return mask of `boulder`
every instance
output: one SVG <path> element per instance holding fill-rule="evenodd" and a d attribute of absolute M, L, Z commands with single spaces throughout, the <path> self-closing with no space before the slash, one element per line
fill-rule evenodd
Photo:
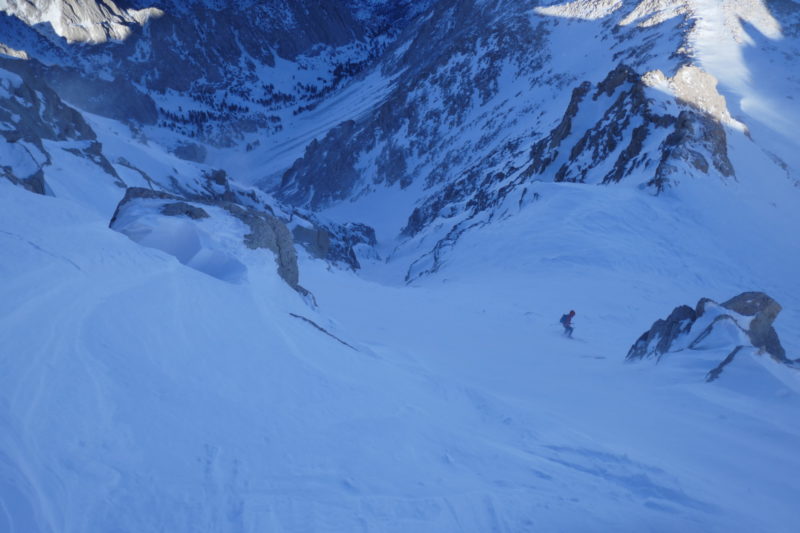
<path fill-rule="evenodd" d="M 761 350 L 765 351 L 778 360 L 786 361 L 786 354 L 774 329 L 771 325 L 783 308 L 779 303 L 767 295 L 761 292 L 745 292 L 723 303 L 722 306 L 741 315 L 754 317 L 749 326 L 747 332 L 753 345 Z"/>

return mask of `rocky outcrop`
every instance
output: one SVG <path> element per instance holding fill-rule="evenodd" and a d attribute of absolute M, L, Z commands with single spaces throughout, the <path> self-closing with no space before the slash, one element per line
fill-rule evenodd
<path fill-rule="evenodd" d="M 672 78 L 668 78 L 660 71 L 650 71 L 642 77 L 644 84 L 650 87 L 667 87 L 674 94 L 682 108 L 674 124 L 674 129 L 660 145 L 661 157 L 653 178 L 647 183 L 661 193 L 672 183 L 681 163 L 688 163 L 689 167 L 703 174 L 715 171 L 724 178 L 732 177 L 736 173 L 728 156 L 726 126 L 745 127 L 730 116 L 725 98 L 717 91 L 717 79 L 694 65 L 683 65 Z"/>
<path fill-rule="evenodd" d="M 180 198 L 172 194 L 163 191 L 134 187 L 126 188 L 125 194 L 118 204 L 113 215 L 109 223 L 109 227 L 113 229 L 123 210 L 132 202 L 139 199 L 148 200 L 162 200 L 179 201 Z"/>
<path fill-rule="evenodd" d="M 200 220 L 209 217 L 208 213 L 202 208 L 183 202 L 177 202 L 170 203 L 162 205 L 160 213 L 167 216 L 186 216 L 191 219 L 196 220 Z"/>
<path fill-rule="evenodd" d="M 26 141 L 41 146 L 41 139 L 60 141 L 65 140 L 96 140 L 96 135 L 80 113 L 64 103 L 58 94 L 40 77 L 33 75 L 24 67 L 25 63 L 20 61 L 0 58 L 0 123 L 13 124 L 14 128 L 0 128 L 0 135 L 9 142 Z"/>
<path fill-rule="evenodd" d="M 303 245 L 305 249 L 309 252 L 311 256 L 319 259 L 326 258 L 330 249 L 330 233 L 325 229 L 314 227 L 309 227 L 302 225 L 297 225 L 291 230 L 296 243 Z"/>
<path fill-rule="evenodd" d="M 310 208 L 317 208 L 333 200 L 343 200 L 358 182 L 359 174 L 356 170 L 357 153 L 349 149 L 348 145 L 357 132 L 355 121 L 348 120 L 331 129 L 321 141 L 314 140 L 306 147 L 304 157 L 298 160 L 283 174 L 278 197 L 287 202 L 298 206 L 307 202 Z M 313 193 L 309 196 L 306 188 L 299 185 L 308 181 L 310 176 L 313 176 Z"/>
<path fill-rule="evenodd" d="M 595 180 L 604 183 L 618 182 L 635 170 L 653 163 L 655 172 L 648 184 L 660 192 L 672 183 L 682 167 L 704 174 L 715 172 L 724 178 L 734 176 L 733 166 L 728 157 L 725 124 L 733 124 L 724 99 L 716 90 L 716 79 L 694 66 L 684 66 L 669 80 L 658 70 L 639 75 L 628 65 L 620 64 L 593 88 L 587 81 L 575 88 L 561 122 L 544 138 L 535 143 L 530 151 L 531 162 L 524 172 L 526 176 L 553 174 L 555 181 L 585 182 Z M 654 87 L 669 87 L 676 99 L 677 111 L 675 115 L 656 111 L 647 92 Z M 599 120 L 583 131 L 573 131 L 572 124 L 579 115 L 584 117 L 599 116 Z M 599 175 L 600 169 L 607 169 L 609 160 L 613 162 L 610 169 Z M 662 139 L 659 146 L 654 143 L 655 139 Z M 591 92 L 591 99 L 585 98 Z"/>
<path fill-rule="evenodd" d="M 25 60 L 29 59 L 28 53 L 23 50 L 17 50 L 0 43 L 0 55 L 4 55 L 13 58 Z"/>
<path fill-rule="evenodd" d="M 317 217 L 310 213 L 296 211 L 293 216 L 290 225 L 295 242 L 303 246 L 312 257 L 325 260 L 333 264 L 344 265 L 350 269 L 357 270 L 361 268 L 359 257 L 368 256 L 372 258 L 378 258 L 374 248 L 377 243 L 375 232 L 373 228 L 364 224 L 356 223 L 347 223 L 341 224 L 330 222 L 323 222 Z"/>
<path fill-rule="evenodd" d="M 707 380 L 712 381 L 718 378 L 724 367 L 731 363 L 743 348 L 750 347 L 760 354 L 766 353 L 777 362 L 793 366 L 799 362 L 788 359 L 772 324 L 782 308 L 778 302 L 762 292 L 745 292 L 721 304 L 707 298 L 702 298 L 694 308 L 684 305 L 678 307 L 664 320 L 657 320 L 649 330 L 642 334 L 629 350 L 625 360 L 638 360 L 651 357 L 659 359 L 666 354 L 679 351 L 704 349 L 709 339 L 714 339 L 713 346 L 718 349 L 728 343 L 730 352 L 724 361 L 707 375 Z"/>
<path fill-rule="evenodd" d="M 79 112 L 65 103 L 43 78 L 31 74 L 24 61 L 0 58 L 0 146 L 5 155 L 0 163 L 0 176 L 35 193 L 47 194 L 49 190 L 46 180 L 45 170 L 51 163 L 50 145 L 46 145 L 45 141 L 54 141 L 63 149 L 98 166 L 119 186 L 124 186 L 122 180 L 104 154 L 94 132 Z"/>
<path fill-rule="evenodd" d="M 168 237 L 148 239 L 148 235 L 160 231 L 159 223 L 148 221 L 150 229 L 142 233 L 141 224 L 136 221 L 143 215 L 141 211 L 130 210 L 135 206 L 139 209 L 144 206 L 144 212 L 169 217 L 185 218 L 190 224 L 227 213 L 245 224 L 250 231 L 241 235 L 241 244 L 251 249 L 266 249 L 274 254 L 278 274 L 288 284 L 303 294 L 307 293 L 299 284 L 299 271 L 296 252 L 291 233 L 284 222 L 269 212 L 231 202 L 236 196 L 230 189 L 230 184 L 224 171 L 209 172 L 208 180 L 218 187 L 228 187 L 228 199 L 224 199 L 226 193 L 206 195 L 196 194 L 181 196 L 163 191 L 132 187 L 127 189 L 125 195 L 118 205 L 109 225 L 113 229 L 123 232 L 138 242 L 151 243 L 156 242 L 154 246 L 176 256 L 181 261 L 202 271 L 229 281 L 231 272 L 237 274 L 232 278 L 239 279 L 246 268 L 225 246 L 215 247 L 201 241 L 214 241 L 214 235 L 201 239 L 195 236 L 204 234 L 203 228 L 183 226 L 181 230 L 165 233 Z M 172 233 L 179 235 L 190 244 L 165 242 Z M 195 249 L 191 254 L 186 252 L 186 247 Z M 219 264 L 230 265 L 220 271 Z M 213 261 L 206 260 L 206 256 L 217 258 Z M 212 246 L 207 251 L 201 246 Z"/>
<path fill-rule="evenodd" d="M 762 292 L 745 292 L 723 303 L 722 306 L 744 316 L 753 317 L 747 330 L 752 345 L 768 353 L 778 360 L 786 362 L 786 353 L 772 324 L 783 308 L 779 303 Z"/>
<path fill-rule="evenodd" d="M 67 42 L 100 43 L 111 40 L 122 41 L 131 35 L 133 26 L 144 25 L 150 18 L 163 16 L 163 11 L 150 7 L 142 9 L 123 9 L 111 0 L 38 0 L 32 1 L 10 0 L 0 4 L 0 10 L 17 17 L 29 25 L 49 24 L 57 35 L 64 38 Z"/>
<path fill-rule="evenodd" d="M 268 249 L 274 253 L 279 275 L 292 287 L 296 289 L 299 287 L 299 271 L 296 252 L 291 233 L 284 223 L 272 215 L 251 209 L 246 209 L 236 204 L 225 203 L 221 206 L 234 216 L 246 224 L 250 229 L 250 233 L 244 235 L 244 244 L 250 249 Z"/>
<path fill-rule="evenodd" d="M 674 309 L 666 319 L 658 319 L 649 330 L 641 335 L 628 352 L 626 359 L 634 359 L 649 356 L 659 356 L 669 351 L 676 340 L 679 336 L 687 334 L 696 320 L 697 316 L 693 308 L 683 305 Z"/>

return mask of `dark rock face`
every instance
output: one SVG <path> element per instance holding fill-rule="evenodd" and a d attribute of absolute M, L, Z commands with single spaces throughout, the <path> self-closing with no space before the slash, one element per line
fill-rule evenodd
<path fill-rule="evenodd" d="M 679 115 L 674 129 L 661 145 L 662 156 L 654 176 L 648 183 L 659 192 L 664 191 L 670 182 L 670 176 L 675 173 L 677 161 L 687 161 L 693 168 L 706 175 L 712 168 L 724 177 L 730 177 L 734 175 L 733 166 L 728 157 L 727 148 L 727 137 L 724 127 L 717 121 L 694 110 L 684 110 Z M 705 154 L 712 156 L 710 164 Z"/>
<path fill-rule="evenodd" d="M 724 327 L 737 329 L 746 334 L 752 347 L 760 353 L 768 353 L 775 361 L 792 366 L 798 362 L 788 359 L 772 324 L 782 308 L 778 302 L 762 292 L 745 292 L 725 302 L 721 305 L 707 298 L 701 299 L 694 309 L 686 305 L 677 307 L 666 320 L 657 320 L 649 330 L 640 336 L 628 352 L 625 360 L 636 360 L 654 356 L 658 358 L 669 352 L 687 349 L 699 349 L 704 340 L 720 328 Z M 707 380 L 712 381 L 718 378 L 725 366 L 729 364 L 746 344 L 731 346 L 732 352 L 719 366 L 708 374 Z M 730 311 L 718 313 L 710 320 L 704 320 L 713 306 Z M 747 317 L 753 317 L 748 323 L 743 320 Z"/>
<path fill-rule="evenodd" d="M 695 310 L 685 304 L 674 309 L 666 320 L 660 319 L 655 322 L 651 328 L 640 337 L 628 352 L 626 359 L 640 359 L 647 356 L 660 356 L 668 351 L 677 337 L 689 332 L 697 317 Z"/>
<path fill-rule="evenodd" d="M 331 245 L 328 251 L 326 258 L 331 261 L 336 262 L 342 262 L 347 264 L 354 269 L 362 268 L 355 253 L 355 247 L 362 244 L 371 247 L 375 246 L 377 243 L 374 229 L 364 224 L 356 223 L 346 223 L 348 224 L 339 225 L 332 228 L 334 237 L 331 241 Z"/>
<path fill-rule="evenodd" d="M 44 172 L 40 169 L 36 172 L 28 177 L 24 178 L 17 177 L 11 167 L 4 166 L 0 166 L 0 176 L 6 179 L 16 186 L 22 187 L 31 192 L 43 195 L 47 194 L 47 186 L 44 177 Z"/>
<path fill-rule="evenodd" d="M 2 100 L 0 107 L 0 120 L 7 121 L 16 125 L 15 130 L 0 132 L 10 143 L 19 140 L 40 143 L 40 139 L 55 140 L 96 140 L 96 135 L 79 112 L 65 104 L 57 93 L 45 82 L 46 78 L 38 75 L 27 67 L 30 62 L 0 58 L 0 67 L 21 77 L 22 83 L 14 87 L 9 87 L 12 98 Z"/>
<path fill-rule="evenodd" d="M 314 258 L 326 258 L 330 247 L 330 235 L 328 231 L 324 229 L 314 228 L 313 229 L 302 226 L 296 226 L 292 231 L 295 242 L 304 246 Z"/>
<path fill-rule="evenodd" d="M 208 213 L 203 209 L 184 202 L 173 202 L 175 203 L 164 204 L 161 208 L 161 213 L 167 216 L 186 216 L 194 220 L 198 220 L 206 218 L 209 218 Z"/>
<path fill-rule="evenodd" d="M 303 158 L 299 160 L 283 174 L 280 198 L 292 204 L 301 204 L 309 200 L 307 189 L 297 187 L 298 180 L 309 180 L 308 175 L 312 176 L 314 193 L 311 195 L 309 204 L 310 208 L 317 208 L 332 199 L 343 200 L 358 181 L 359 175 L 355 168 L 357 154 L 346 148 L 354 134 L 356 123 L 351 120 L 342 123 L 330 131 L 322 141 L 313 140 L 306 148 Z"/>
<path fill-rule="evenodd" d="M 578 112 L 580 104 L 591 90 L 591 85 L 588 81 L 573 89 L 571 99 L 565 111 L 561 121 L 550 133 L 548 137 L 535 143 L 531 149 L 531 157 L 532 163 L 525 173 L 531 175 L 541 173 L 555 160 L 558 155 L 558 149 L 563 141 L 572 131 L 572 122 Z"/>
<path fill-rule="evenodd" d="M 377 243 L 375 232 L 373 228 L 364 224 L 356 223 L 339 224 L 330 222 L 322 222 L 313 215 L 306 212 L 300 213 L 296 215 L 304 220 L 311 226 L 297 224 L 292 230 L 295 242 L 302 245 L 313 257 L 326 260 L 331 263 L 344 265 L 356 271 L 361 268 L 356 249 L 360 246 L 371 248 L 375 247 Z"/>
<path fill-rule="evenodd" d="M 148 189 L 137 187 L 131 187 L 126 189 L 125 194 L 118 204 L 114 213 L 109 223 L 109 227 L 113 228 L 125 206 L 129 203 L 137 199 L 168 200 L 178 201 L 181 199 L 174 195 L 161 191 Z"/>
<path fill-rule="evenodd" d="M 0 125 L 0 141 L 12 145 L 17 155 L 15 162 L 0 162 L 0 177 L 4 177 L 13 183 L 39 194 L 47 194 L 49 190 L 45 178 L 45 168 L 52 164 L 52 160 L 44 141 L 69 142 L 63 149 L 98 166 L 121 188 L 125 185 L 102 151 L 102 146 L 96 139 L 96 135 L 80 113 L 65 103 L 48 84 L 49 80 L 28 67 L 28 61 L 0 58 Z"/>
<path fill-rule="evenodd" d="M 745 292 L 721 304 L 722 306 L 745 316 L 763 317 L 763 319 L 771 324 L 782 310 L 782 306 L 777 302 L 766 294 L 759 292 Z"/>

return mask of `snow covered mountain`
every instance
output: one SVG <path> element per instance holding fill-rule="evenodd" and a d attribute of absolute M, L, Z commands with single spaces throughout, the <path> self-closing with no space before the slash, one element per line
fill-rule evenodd
<path fill-rule="evenodd" d="M 436 0 L 246 1 L 0 0 L 0 389 L 0 532 L 161 531 L 795 531 L 800 468 L 796 416 L 800 406 L 800 281 L 800 143 L 795 129 L 800 117 L 800 3 L 796 0 Z M 576 309 L 575 339 L 562 337 L 558 316 Z"/>
<path fill-rule="evenodd" d="M 278 197 L 317 209 L 355 197 L 374 206 L 372 191 L 394 186 L 411 192 L 413 209 L 404 224 L 389 231 L 412 237 L 438 224 L 443 230 L 428 238 L 440 248 L 447 245 L 466 227 L 495 215 L 496 206 L 529 198 L 531 182 L 539 179 L 587 183 L 614 183 L 631 176 L 657 193 L 689 176 L 709 175 L 722 179 L 732 179 L 737 173 L 728 156 L 728 136 L 757 136 L 752 151 L 765 151 L 774 161 L 767 172 L 785 172 L 796 182 L 800 163 L 792 147 L 794 133 L 775 124 L 764 132 L 762 114 L 751 109 L 778 108 L 795 119 L 797 107 L 790 100 L 798 88 L 792 67 L 800 50 L 796 38 L 782 39 L 781 26 L 761 2 L 576 2 L 533 8 L 526 2 L 477 3 L 469 9 L 459 2 L 439 2 L 413 33 L 384 56 L 383 74 L 404 73 L 377 110 L 331 130 L 319 143 L 312 144 L 282 177 Z M 782 85 L 760 84 L 747 88 L 748 65 L 742 51 L 756 44 L 755 38 L 763 44 L 750 62 L 759 65 L 780 60 L 777 50 L 783 48 L 787 64 L 773 68 L 786 74 Z M 798 12 L 791 1 L 778 8 L 790 36 L 798 31 Z M 421 270 L 437 267 L 436 258 Z M 460 38 L 453 39 L 451 28 L 457 28 Z M 726 84 L 719 93 L 718 79 Z"/>

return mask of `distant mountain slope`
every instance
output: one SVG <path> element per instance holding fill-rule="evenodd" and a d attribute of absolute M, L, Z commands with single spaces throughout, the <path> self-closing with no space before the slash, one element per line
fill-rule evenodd
<path fill-rule="evenodd" d="M 800 166 L 794 137 L 758 111 L 768 106 L 783 106 L 787 117 L 800 112 L 792 98 L 798 84 L 792 69 L 798 65 L 797 12 L 795 2 L 775 2 L 775 14 L 762 2 L 725 1 L 720 3 L 699 1 L 551 2 L 541 7 L 515 2 L 484 2 L 440 1 L 393 45 L 380 60 L 384 76 L 398 75 L 391 91 L 374 111 L 344 122 L 313 143 L 284 175 L 276 194 L 286 202 L 315 209 L 329 208 L 333 217 L 362 212 L 368 224 L 385 226 L 382 217 L 401 196 L 404 205 L 414 206 L 379 235 L 385 239 L 416 237 L 430 231 L 424 238 L 435 256 L 478 218 L 491 219 L 504 201 L 523 202 L 530 199 L 530 183 L 541 180 L 613 183 L 622 181 L 660 193 L 686 179 L 707 175 L 714 179 L 735 180 L 738 169 L 728 159 L 729 136 L 748 136 L 755 152 L 767 151 L 774 162 L 759 171 L 781 174 L 795 180 Z M 780 81 L 734 77 L 745 68 L 757 72 L 766 64 L 776 64 L 770 75 L 782 76 Z M 376 192 L 391 188 L 396 194 Z"/>
<path fill-rule="evenodd" d="M 114 108 L 119 106 L 104 95 L 103 84 L 113 80 L 115 84 L 154 102 L 157 117 L 130 113 L 123 118 L 175 131 L 198 141 L 229 146 L 241 140 L 246 133 L 260 132 L 265 135 L 280 129 L 285 118 L 306 110 L 367 65 L 415 13 L 428 3 L 365 2 L 361 1 L 321 3 L 283 0 L 276 2 L 222 2 L 199 0 L 187 2 L 132 2 L 133 7 L 124 9 L 111 2 L 60 2 L 41 0 L 36 2 L 8 4 L 0 15 L 0 43 L 46 65 L 39 71 L 76 106 L 101 114 L 121 118 Z M 73 42 L 95 44 L 75 46 Z"/>

